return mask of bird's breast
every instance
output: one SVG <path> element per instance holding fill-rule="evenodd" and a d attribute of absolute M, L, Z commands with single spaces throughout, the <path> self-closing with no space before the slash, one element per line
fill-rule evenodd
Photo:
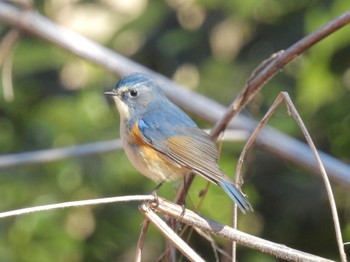
<path fill-rule="evenodd" d="M 128 130 L 121 127 L 121 135 L 123 142 L 125 151 L 130 161 L 134 166 L 137 170 L 147 177 L 157 182 L 162 182 L 176 179 L 180 177 L 185 174 L 187 170 L 179 165 L 169 161 L 167 157 L 157 151 L 143 140 L 141 132 L 136 123 L 133 127 Z"/>

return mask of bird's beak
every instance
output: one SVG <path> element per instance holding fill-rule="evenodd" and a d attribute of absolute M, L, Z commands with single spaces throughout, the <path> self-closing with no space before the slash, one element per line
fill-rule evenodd
<path fill-rule="evenodd" d="M 108 91 L 104 92 L 105 95 L 110 96 L 114 96 L 117 94 L 113 91 L 115 90 L 110 90 L 112 91 Z"/>

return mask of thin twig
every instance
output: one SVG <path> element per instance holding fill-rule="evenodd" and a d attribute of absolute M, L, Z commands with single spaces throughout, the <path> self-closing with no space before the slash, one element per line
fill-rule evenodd
<path fill-rule="evenodd" d="M 140 210 L 145 216 L 148 219 L 159 229 L 161 233 L 177 247 L 190 261 L 199 262 L 204 262 L 204 260 L 191 248 L 165 223 L 162 219 L 153 212 L 148 203 L 145 203 L 140 206 Z"/>
<path fill-rule="evenodd" d="M 285 100 L 288 110 L 291 114 L 296 120 L 302 131 L 319 166 L 320 170 L 325 186 L 331 209 L 334 224 L 336 235 L 340 256 L 342 262 L 346 262 L 347 260 L 343 242 L 340 224 L 336 204 L 329 179 L 326 171 L 322 161 L 318 153 L 317 154 L 317 149 L 303 121 L 289 96 L 287 92 L 281 92 L 280 97 L 282 97 L 279 101 Z M 278 99 L 276 103 L 279 103 Z"/>
<path fill-rule="evenodd" d="M 71 207 L 75 207 L 93 205 L 98 205 L 107 203 L 124 202 L 139 201 L 154 200 L 154 196 L 150 195 L 135 195 L 131 196 L 123 196 L 106 198 L 98 199 L 86 200 L 66 202 L 62 203 L 54 204 L 39 206 L 32 207 L 20 209 L 0 213 L 0 219 L 3 218 L 22 215 L 36 212 L 45 211 L 64 208 Z"/>
<path fill-rule="evenodd" d="M 237 204 L 233 203 L 232 223 L 232 226 L 236 231 L 238 227 L 238 213 Z M 233 241 L 231 246 L 232 250 L 231 249 L 232 262 L 236 262 L 237 254 L 237 242 L 235 241 Z M 237 178 L 235 182 L 235 184 L 238 185 L 237 182 Z"/>
<path fill-rule="evenodd" d="M 4 60 L 6 56 L 10 51 L 18 40 L 20 36 L 20 34 L 18 30 L 14 29 L 15 30 L 12 30 L 3 37 L 1 42 L 0 45 L 0 66 L 2 65 Z"/>
<path fill-rule="evenodd" d="M 0 67 L 3 66 L 2 69 L 2 78 L 4 94 L 5 101 L 10 102 L 14 99 L 14 96 L 12 80 L 12 70 L 13 50 L 15 47 L 16 42 L 20 39 L 20 35 L 19 31 L 15 29 L 16 30 L 12 30 L 4 36 L 0 44 Z"/>
<path fill-rule="evenodd" d="M 281 92 L 269 109 L 263 118 L 260 123 L 251 135 L 251 136 L 242 150 L 237 166 L 236 177 L 240 177 L 241 170 L 246 153 L 250 146 L 252 145 L 258 134 L 267 123 L 276 109 L 282 101 L 285 101 L 289 113 L 293 116 L 300 128 L 318 164 L 325 186 L 331 209 L 334 224 L 339 251 L 342 262 L 346 262 L 346 254 L 344 249 L 344 245 L 342 237 L 336 205 L 333 193 L 326 171 L 312 139 L 306 128 L 306 127 L 287 92 Z"/>
<path fill-rule="evenodd" d="M 135 262 L 141 262 L 142 254 L 142 252 L 144 245 L 145 238 L 147 233 L 150 222 L 148 219 L 145 219 L 143 223 L 139 238 L 137 246 L 137 248 L 135 256 Z"/>
<path fill-rule="evenodd" d="M 230 255 L 224 250 L 219 247 L 211 235 L 197 227 L 193 227 L 194 229 L 197 233 L 199 235 L 204 239 L 206 239 L 210 244 L 212 248 L 216 262 L 218 262 L 220 261 L 218 252 L 219 253 L 222 254 L 225 258 L 230 259 Z"/>
<path fill-rule="evenodd" d="M 10 102 L 12 102 L 14 99 L 14 95 L 12 78 L 13 56 L 12 49 L 7 55 L 4 60 L 2 71 L 2 79 L 4 94 L 5 101 Z"/>

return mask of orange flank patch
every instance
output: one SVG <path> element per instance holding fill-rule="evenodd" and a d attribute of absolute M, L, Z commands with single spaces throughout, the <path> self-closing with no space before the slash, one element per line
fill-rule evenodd
<path fill-rule="evenodd" d="M 144 175 L 158 182 L 173 180 L 179 177 L 184 174 L 186 170 L 179 165 L 169 159 L 168 157 L 157 151 L 143 140 L 142 135 L 136 123 L 132 128 L 130 134 L 128 142 L 133 146 L 137 145 L 138 146 L 137 150 L 134 146 L 129 152 L 129 157 L 134 164 L 137 169 Z"/>
<path fill-rule="evenodd" d="M 145 161 L 149 164 L 162 161 L 157 151 L 154 149 L 143 140 L 142 135 L 139 129 L 137 124 L 135 124 L 132 129 L 131 131 L 132 135 L 130 141 L 132 144 L 136 144 L 140 147 L 139 149 L 142 157 L 144 161 Z"/>
<path fill-rule="evenodd" d="M 133 144 L 138 144 L 139 146 L 143 146 L 147 145 L 143 139 L 142 136 L 141 132 L 138 127 L 138 125 L 139 124 L 135 123 L 131 131 L 131 135 L 130 142 Z"/>

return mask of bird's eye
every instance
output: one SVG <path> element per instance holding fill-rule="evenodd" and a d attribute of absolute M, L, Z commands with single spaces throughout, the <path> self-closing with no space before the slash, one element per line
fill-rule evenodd
<path fill-rule="evenodd" d="M 131 97 L 136 97 L 138 95 L 138 91 L 134 90 L 130 90 L 129 93 Z"/>

